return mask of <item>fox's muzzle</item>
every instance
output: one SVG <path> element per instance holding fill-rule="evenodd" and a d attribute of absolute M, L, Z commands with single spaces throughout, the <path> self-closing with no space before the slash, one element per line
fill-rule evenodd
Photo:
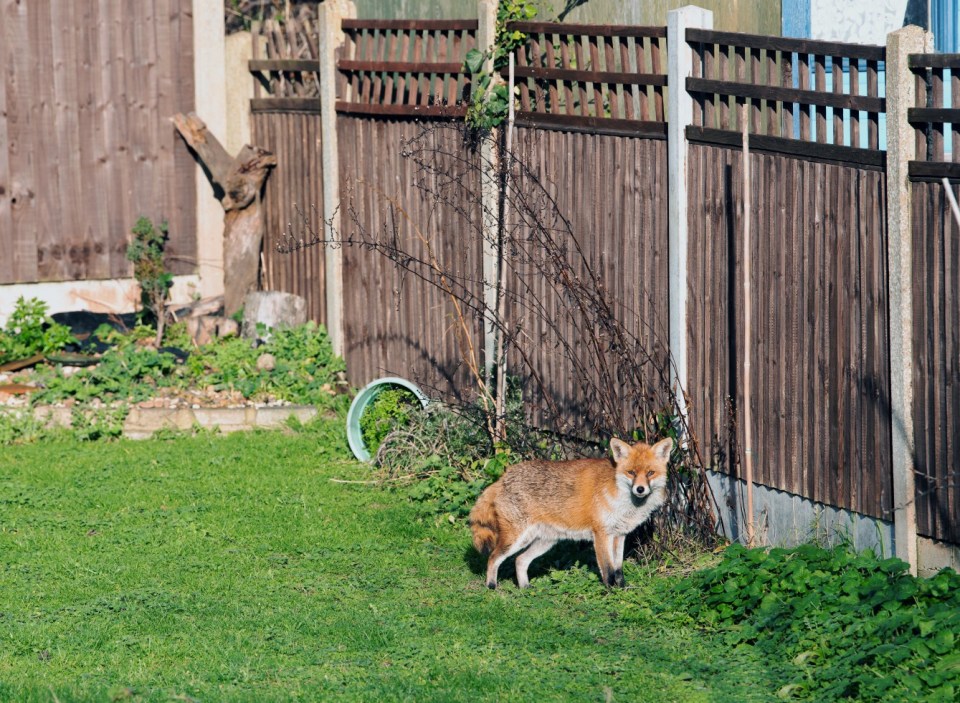
<path fill-rule="evenodd" d="M 644 485 L 634 485 L 632 491 L 635 496 L 639 498 L 643 498 L 649 495 L 650 491 L 649 487 Z"/>

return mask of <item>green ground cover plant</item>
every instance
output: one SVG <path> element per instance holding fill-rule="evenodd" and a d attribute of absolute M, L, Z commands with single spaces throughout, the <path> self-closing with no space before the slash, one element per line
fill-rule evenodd
<path fill-rule="evenodd" d="M 746 647 L 786 661 L 785 682 L 778 692 L 782 698 L 872 701 L 938 700 L 955 702 L 960 696 L 960 575 L 947 569 L 930 579 L 915 579 L 907 573 L 907 565 L 897 559 L 879 559 L 871 552 L 856 553 L 842 545 L 829 550 L 806 544 L 795 549 L 750 550 L 735 544 L 728 548 L 721 563 L 698 573 L 682 583 L 676 592 L 687 600 L 689 613 L 722 635 L 731 648 Z"/>
<path fill-rule="evenodd" d="M 154 397 L 163 390 L 212 389 L 216 391 L 237 391 L 246 399 L 277 399 L 299 404 L 312 404 L 324 409 L 339 409 L 349 401 L 342 393 L 345 362 L 333 353 L 328 334 L 322 326 L 310 322 L 304 325 L 270 332 L 267 341 L 258 346 L 242 338 L 219 339 L 195 349 L 186 340 L 181 324 L 167 327 L 166 346 L 158 348 L 143 342 L 156 334 L 152 327 L 138 326 L 124 334 L 106 325 L 96 332 L 96 338 L 113 345 L 102 354 L 97 364 L 68 375 L 57 365 L 42 365 L 19 374 L 15 378 L 37 385 L 40 389 L 29 397 L 33 407 L 70 400 L 85 409 L 86 417 L 102 414 L 99 405 L 120 402 L 134 403 Z M 18 440 L 37 439 L 34 420 L 18 412 L 0 412 L 0 444 Z M 274 365 L 260 368 L 256 362 L 265 353 L 274 357 Z M 111 432 L 98 431 L 88 434 L 92 438 L 116 436 Z M 178 348 L 190 350 L 186 360 L 176 353 Z"/>
<path fill-rule="evenodd" d="M 47 314 L 48 307 L 44 302 L 36 298 L 26 299 L 21 296 L 16 303 L 14 309 L 0 333 L 0 364 L 10 361 L 28 358 L 39 353 L 44 354 L 60 350 L 75 340 L 68 328 L 53 321 Z"/>
<path fill-rule="evenodd" d="M 104 324 L 94 336 L 112 346 L 103 353 L 97 364 L 68 375 L 57 365 L 43 364 L 15 375 L 13 379 L 34 384 L 41 389 L 31 394 L 29 407 L 0 408 L 0 446 L 70 438 L 79 441 L 112 440 L 121 436 L 130 405 L 166 393 L 177 395 L 195 389 L 238 393 L 248 401 L 281 400 L 296 404 L 313 405 L 326 412 L 341 412 L 350 402 L 343 382 L 344 360 L 334 355 L 326 330 L 312 322 L 297 327 L 269 332 L 267 341 L 256 348 L 250 341 L 238 338 L 219 339 L 197 349 L 192 347 L 181 323 L 167 326 L 164 341 L 169 347 L 156 348 L 144 342 L 156 334 L 152 327 L 139 325 L 124 333 Z M 52 427 L 32 413 L 35 407 L 64 402 L 71 403 L 71 427 L 64 429 Z M 259 368 L 256 361 L 265 353 L 275 358 L 272 367 Z M 193 348 L 184 362 L 174 351 Z"/>
<path fill-rule="evenodd" d="M 392 432 L 398 428 L 406 427 L 410 422 L 413 414 L 420 410 L 421 405 L 415 394 L 408 390 L 401 388 L 391 388 L 379 392 L 374 399 L 366 408 L 360 418 L 360 427 L 364 445 L 371 454 L 375 455 L 384 439 Z"/>

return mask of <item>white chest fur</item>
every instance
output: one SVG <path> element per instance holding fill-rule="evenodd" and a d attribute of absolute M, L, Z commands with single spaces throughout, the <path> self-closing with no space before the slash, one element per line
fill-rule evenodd
<path fill-rule="evenodd" d="M 628 534 L 645 522 L 665 501 L 665 487 L 654 485 L 651 493 L 645 500 L 638 500 L 632 496 L 631 491 L 618 483 L 618 492 L 611 505 L 611 509 L 604 523 L 609 533 L 616 535 L 624 535 Z"/>

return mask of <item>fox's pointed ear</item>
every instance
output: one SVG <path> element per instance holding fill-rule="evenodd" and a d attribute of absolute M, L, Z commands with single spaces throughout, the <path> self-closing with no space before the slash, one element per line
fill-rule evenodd
<path fill-rule="evenodd" d="M 617 438 L 611 438 L 610 445 L 611 452 L 615 462 L 618 463 L 624 459 L 629 455 L 631 449 L 630 445 Z"/>
<path fill-rule="evenodd" d="M 654 453 L 660 460 L 667 461 L 669 460 L 675 442 L 670 438 L 666 438 L 655 444 L 652 448 Z"/>

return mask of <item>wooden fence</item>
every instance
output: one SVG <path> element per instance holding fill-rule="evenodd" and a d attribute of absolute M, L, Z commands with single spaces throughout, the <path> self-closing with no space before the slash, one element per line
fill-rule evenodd
<path fill-rule="evenodd" d="M 158 0 L 148 3 L 56 3 L 46 0 L 0 3 L 0 210 L 0 283 L 12 283 L 126 277 L 133 271 L 125 256 L 130 230 L 140 214 L 169 222 L 168 266 L 176 274 L 196 271 L 195 163 L 167 118 L 194 109 L 193 36 L 190 0 Z"/>
<path fill-rule="evenodd" d="M 891 521 L 894 515 L 892 416 L 887 157 L 883 148 L 885 48 L 690 29 L 682 47 L 667 47 L 665 29 L 522 23 L 529 40 L 517 54 L 516 184 L 520 190 L 542 194 L 558 236 L 568 237 L 572 276 L 594 274 L 651 360 L 651 385 L 670 363 L 665 341 L 668 312 L 667 101 L 681 89 L 693 99 L 693 120 L 683 131 L 688 151 L 687 395 L 694 429 L 714 468 L 737 475 L 743 437 L 736 423 L 743 405 L 741 368 L 744 352 L 742 270 L 742 128 L 746 122 L 752 155 L 751 284 L 755 331 L 751 347 L 756 481 L 826 504 Z M 338 57 L 337 121 L 342 234 L 354 243 L 396 235 L 426 262 L 430 248 L 476 301 L 484 296 L 483 209 L 476 152 L 450 136 L 471 92 L 462 57 L 477 41 L 477 22 L 343 21 L 347 41 Z M 960 543 L 957 434 L 960 429 L 960 321 L 954 310 L 960 263 L 960 231 L 949 216 L 940 177 L 960 180 L 959 149 L 947 150 L 960 122 L 960 108 L 944 104 L 944 94 L 960 95 L 960 57 L 915 57 L 911 64 L 917 75 L 917 102 L 909 117 L 915 125 L 920 160 L 910 164 L 914 203 L 914 406 L 919 534 Z M 343 250 L 345 349 L 352 382 L 358 385 L 380 375 L 400 372 L 448 395 L 469 385 L 450 298 L 369 247 L 347 246 Z M 639 424 L 645 408 L 625 401 L 619 416 L 585 396 L 584 387 L 599 372 L 589 359 L 564 357 L 555 335 L 573 339 L 587 331 L 562 289 L 527 259 L 507 271 L 508 311 L 521 343 L 574 428 L 589 430 L 595 418 L 608 427 Z M 463 200 L 424 197 L 437 190 L 417 156 L 434 156 L 462 190 Z M 667 51 L 692 51 L 694 71 L 679 85 L 668 85 Z M 465 327 L 479 341 L 483 321 L 473 312 Z M 506 229 L 532 227 L 516 211 L 506 219 Z M 262 70 L 308 70 L 303 66 L 261 65 Z M 525 301 L 559 321 L 551 327 Z M 295 90 L 282 100 L 309 100 Z"/>
<path fill-rule="evenodd" d="M 254 97 L 251 102 L 253 143 L 277 155 L 278 164 L 266 182 L 264 196 L 265 237 L 262 252 L 261 286 L 265 290 L 281 290 L 303 296 L 307 302 L 307 316 L 318 323 L 326 323 L 325 252 L 323 247 L 313 247 L 301 250 L 294 256 L 279 253 L 276 246 L 283 238 L 306 239 L 321 231 L 323 206 L 321 149 L 317 30 L 312 8 L 302 7 L 296 17 L 281 23 L 272 20 L 252 27 L 253 57 L 249 67 L 254 79 Z"/>
<path fill-rule="evenodd" d="M 518 348 L 510 367 L 521 376 L 520 353 L 531 362 L 543 380 L 545 394 L 533 387 L 529 395 L 536 423 L 591 434 L 601 427 L 630 432 L 668 403 L 667 258 L 667 157 L 664 101 L 666 40 L 664 27 L 617 27 L 540 23 L 518 23 L 510 27 L 528 34 L 527 46 L 517 53 L 519 98 L 516 156 L 518 164 L 516 190 L 508 198 L 509 249 L 520 250 L 508 259 L 508 328 L 514 331 Z M 626 337 L 618 342 L 603 332 L 587 300 L 576 301 L 571 289 L 596 279 Z M 603 387 L 628 376 L 633 364 L 644 369 L 616 408 L 605 405 Z M 556 407 L 547 408 L 544 395 L 551 397 Z M 598 354 L 595 350 L 612 348 L 619 352 Z M 555 246 L 560 259 L 549 255 Z"/>
<path fill-rule="evenodd" d="M 528 35 L 527 45 L 517 53 L 516 74 L 520 106 L 516 119 L 517 125 L 591 132 L 600 128 L 605 134 L 616 130 L 631 136 L 666 137 L 664 104 L 666 41 L 666 27 L 654 27 L 575 25 L 556 23 L 517 22 L 510 28 Z M 508 77 L 504 68 L 502 78 Z"/>
<path fill-rule="evenodd" d="M 346 40 L 336 65 L 341 75 L 338 91 L 337 111 L 342 114 L 411 117 L 462 117 L 465 113 L 464 103 L 469 97 L 469 78 L 464 69 L 464 60 L 467 52 L 476 46 L 477 20 L 345 20 L 343 24 Z"/>
<path fill-rule="evenodd" d="M 700 440 L 711 443 L 717 467 L 735 472 L 743 437 L 736 421 L 744 408 L 742 365 L 745 353 L 750 355 L 756 479 L 760 483 L 875 517 L 892 518 L 887 301 L 885 175 L 880 169 L 884 154 L 876 150 L 878 114 L 885 106 L 876 93 L 876 63 L 883 60 L 884 47 L 865 47 L 695 30 L 686 34 L 694 53 L 694 75 L 687 79 L 687 88 L 695 97 L 694 124 L 686 130 L 693 145 L 690 163 L 690 275 L 689 279 L 691 374 L 687 384 Z M 751 284 L 754 331 L 750 349 L 744 347 L 742 135 L 743 119 L 748 122 L 751 151 Z M 865 61 L 869 75 L 867 96 L 858 96 L 857 63 Z M 834 92 L 825 92 L 826 56 L 834 68 Z M 862 127 L 874 149 L 855 147 Z M 841 66 L 854 74 L 844 82 Z M 857 111 L 865 111 L 866 126 Z"/>
<path fill-rule="evenodd" d="M 336 106 L 339 148 L 342 238 L 351 243 L 343 247 L 345 355 L 352 383 L 361 385 L 380 376 L 397 374 L 410 378 L 443 397 L 467 397 L 475 384 L 463 362 L 468 344 L 482 350 L 482 320 L 474 311 L 464 310 L 464 327 L 450 297 L 427 281 L 437 278 L 431 262 L 450 273 L 454 283 L 481 298 L 483 279 L 479 202 L 468 195 L 479 191 L 478 157 L 456 131 L 441 128 L 446 117 L 462 117 L 470 83 L 462 68 L 466 52 L 476 45 L 477 21 L 348 20 L 343 23 L 346 39 L 337 60 L 340 81 Z M 439 188 L 435 178 L 419 169 L 412 151 L 429 156 L 437 170 L 448 174 L 455 189 L 443 202 L 426 197 L 424 190 Z M 398 267 L 386 251 L 394 244 L 420 260 L 409 271 Z M 434 128 L 420 128 L 413 119 L 441 120 Z"/>
<path fill-rule="evenodd" d="M 915 371 L 914 432 L 916 439 L 916 481 L 918 532 L 923 535 L 960 544 L 960 387 L 960 300 L 957 295 L 960 278 L 960 229 L 951 214 L 941 178 L 960 179 L 960 55 L 918 55 L 910 57 L 910 66 L 916 77 L 916 107 L 909 111 L 909 119 L 915 128 L 918 160 L 909 164 L 913 203 L 913 298 Z M 951 137 L 952 152 L 946 152 L 947 134 Z M 948 85 L 952 99 L 946 101 L 944 88 Z"/>
<path fill-rule="evenodd" d="M 687 35 L 694 57 L 694 73 L 686 82 L 687 89 L 695 96 L 693 129 L 687 129 L 691 138 L 706 141 L 728 139 L 721 132 L 740 134 L 744 118 L 749 122 L 753 148 L 785 152 L 799 156 L 859 163 L 869 166 L 882 166 L 883 157 L 879 150 L 879 115 L 885 111 L 885 100 L 879 95 L 878 66 L 884 60 L 885 47 L 845 44 L 690 29 Z"/>

